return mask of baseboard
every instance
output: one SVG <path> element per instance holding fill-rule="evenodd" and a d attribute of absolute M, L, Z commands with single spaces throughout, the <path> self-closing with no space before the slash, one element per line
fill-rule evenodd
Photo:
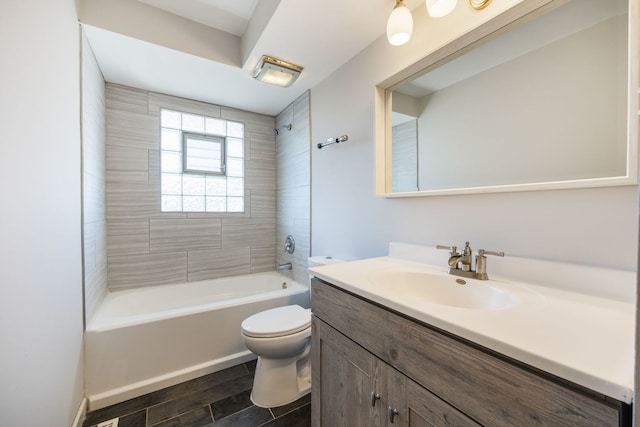
<path fill-rule="evenodd" d="M 86 417 L 88 406 L 88 399 L 85 397 L 83 397 L 80 403 L 80 405 L 77 412 L 72 424 L 71 427 L 82 427 Z"/>
<path fill-rule="evenodd" d="M 104 392 L 88 396 L 88 404 L 89 410 L 93 411 L 99 409 L 130 399 L 187 381 L 215 372 L 241 364 L 256 358 L 256 355 L 247 350 L 224 358 L 211 361 L 179 370 L 138 382 Z"/>

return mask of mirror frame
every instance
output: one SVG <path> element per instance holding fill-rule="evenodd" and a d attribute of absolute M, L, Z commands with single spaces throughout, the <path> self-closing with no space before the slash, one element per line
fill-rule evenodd
<path fill-rule="evenodd" d="M 392 193 L 392 159 L 391 93 L 394 89 L 433 69 L 459 56 L 481 44 L 553 9 L 565 3 L 569 0 L 547 0 L 529 1 L 525 0 L 503 13 L 498 15 L 442 47 L 434 51 L 415 63 L 375 86 L 374 110 L 375 136 L 375 195 L 391 198 L 512 192 L 638 185 L 638 137 L 640 114 L 639 100 L 640 96 L 640 37 L 639 25 L 640 6 L 636 0 L 629 0 L 628 21 L 628 87 L 627 114 L 627 158 L 626 175 L 621 176 L 575 180 L 443 189 L 437 190 L 402 192 Z"/>

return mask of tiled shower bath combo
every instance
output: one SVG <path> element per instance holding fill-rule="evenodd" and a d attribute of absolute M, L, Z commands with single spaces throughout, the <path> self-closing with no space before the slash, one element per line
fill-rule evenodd
<path fill-rule="evenodd" d="M 133 290 L 150 286 L 169 287 L 175 284 L 275 271 L 276 264 L 290 262 L 294 268 L 281 276 L 288 282 L 307 282 L 306 260 L 310 251 L 309 154 L 309 97 L 306 93 L 275 117 L 165 95 L 109 83 L 100 87 L 101 79 L 86 78 L 97 71 L 85 63 L 85 90 L 90 95 L 86 101 L 83 162 L 85 217 L 85 292 L 87 304 L 87 330 L 91 332 L 92 320 L 110 291 Z M 161 137 L 160 120 L 163 109 L 242 123 L 244 136 L 243 148 L 244 212 L 161 212 Z M 272 415 L 259 422 L 279 422 L 287 409 L 262 410 L 251 406 L 248 396 L 251 384 L 241 383 L 253 377 L 220 382 L 212 395 L 200 387 L 213 386 L 207 383 L 255 356 L 248 354 L 236 359 L 235 349 L 219 367 L 209 367 L 201 360 L 182 360 L 174 367 L 141 374 L 141 369 L 128 369 L 117 374 L 126 381 L 118 384 L 108 384 L 90 372 L 115 373 L 119 368 L 102 359 L 87 360 L 87 392 L 92 410 L 86 424 L 90 427 L 98 414 L 133 404 L 137 411 L 123 414 L 120 427 L 137 419 L 144 408 L 147 425 L 199 425 L 200 421 L 189 421 L 198 414 L 171 412 L 172 421 L 154 415 L 170 401 L 179 402 L 194 397 L 203 399 L 201 407 L 211 405 L 211 415 L 218 426 L 223 418 L 240 419 L 250 415 L 251 423 L 230 425 L 258 425 L 254 413 Z M 279 238 L 290 234 L 296 235 L 297 252 L 293 255 L 282 253 Z M 202 326 L 206 339 L 198 332 L 191 334 L 213 342 L 221 341 L 216 335 L 220 323 Z M 217 401 L 226 399 L 247 406 L 229 413 L 221 412 Z M 285 122 L 294 125 L 275 139 L 273 132 L 275 125 Z M 144 368 L 153 371 L 155 360 L 164 356 L 156 352 L 154 357 L 149 357 Z M 154 379 L 184 371 L 192 373 L 160 381 Z M 240 337 L 239 320 L 227 334 Z M 185 383 L 171 384 L 214 371 L 219 371 Z M 155 337 L 161 346 L 167 339 L 161 334 Z M 115 345 L 125 355 L 129 345 Z M 188 356 L 188 348 L 173 346 Z M 136 327 L 149 328 L 148 320 Z M 302 414 L 309 411 L 303 408 L 297 414 Z M 92 354 L 90 337 L 88 354 Z M 124 401 L 113 407 L 107 405 Z"/>

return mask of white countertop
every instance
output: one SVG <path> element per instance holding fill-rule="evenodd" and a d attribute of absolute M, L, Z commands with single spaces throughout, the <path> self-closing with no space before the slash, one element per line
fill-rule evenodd
<path fill-rule="evenodd" d="M 373 286 L 369 276 L 373 273 L 389 269 L 447 275 L 446 269 L 423 263 L 388 257 L 381 257 L 310 268 L 311 274 L 330 283 L 418 320 L 442 329 L 495 351 L 628 404 L 633 401 L 635 304 L 610 298 L 509 280 L 491 279 L 491 286 L 505 291 L 516 297 L 517 303 L 509 308 L 498 310 L 468 309 L 435 304 L 399 293 L 391 288 L 383 289 L 379 286 Z"/>

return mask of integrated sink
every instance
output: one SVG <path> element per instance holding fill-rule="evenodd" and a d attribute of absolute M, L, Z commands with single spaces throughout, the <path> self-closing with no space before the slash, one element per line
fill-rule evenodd
<path fill-rule="evenodd" d="M 428 303 L 460 308 L 484 310 L 502 310 L 514 306 L 518 300 L 508 292 L 491 285 L 491 281 L 482 281 L 471 279 L 465 279 L 443 274 L 435 274 L 419 271 L 392 270 L 372 271 L 369 276 L 369 280 L 375 291 L 394 295 L 398 297 L 409 298 Z"/>

